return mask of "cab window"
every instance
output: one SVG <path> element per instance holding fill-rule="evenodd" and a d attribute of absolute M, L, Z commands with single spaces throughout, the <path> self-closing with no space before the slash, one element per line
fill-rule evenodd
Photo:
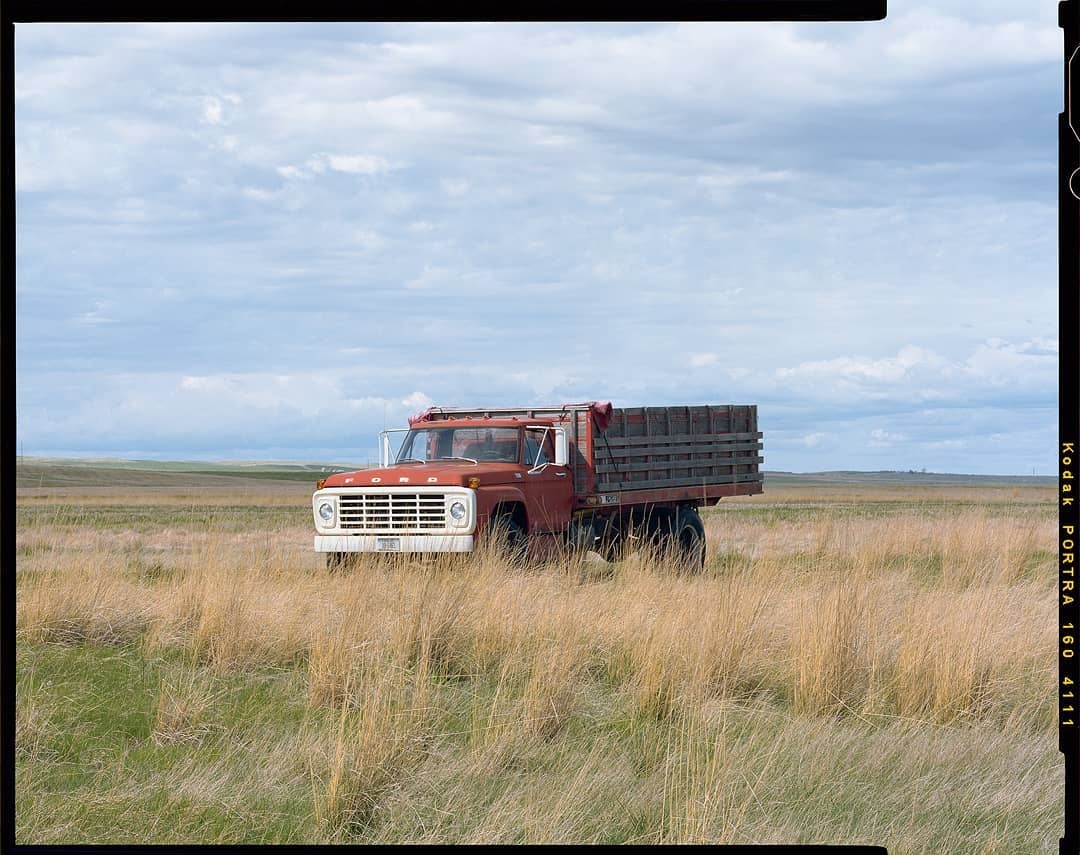
<path fill-rule="evenodd" d="M 523 463 L 530 467 L 537 466 L 552 462 L 554 458 L 551 431 L 535 430 L 526 430 L 525 435 Z"/>

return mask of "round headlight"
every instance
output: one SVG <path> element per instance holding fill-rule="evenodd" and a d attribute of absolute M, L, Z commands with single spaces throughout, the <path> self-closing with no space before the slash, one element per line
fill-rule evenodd
<path fill-rule="evenodd" d="M 460 521 L 466 516 L 466 507 L 462 502 L 458 501 L 452 503 L 449 509 L 450 514 L 453 519 Z"/>
<path fill-rule="evenodd" d="M 318 513 L 321 519 L 328 522 L 332 520 L 334 516 L 334 509 L 332 504 L 328 502 L 324 502 L 318 506 Z"/>

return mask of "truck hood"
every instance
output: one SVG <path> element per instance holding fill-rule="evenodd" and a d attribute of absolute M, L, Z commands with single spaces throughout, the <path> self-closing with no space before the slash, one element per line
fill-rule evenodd
<path fill-rule="evenodd" d="M 480 485 L 490 485 L 522 481 L 526 468 L 520 464 L 487 462 L 475 464 L 464 461 L 439 461 L 428 463 L 415 463 L 389 467 L 334 474 L 326 479 L 324 488 L 356 487 L 427 486 L 468 486 L 469 478 L 479 478 Z"/>

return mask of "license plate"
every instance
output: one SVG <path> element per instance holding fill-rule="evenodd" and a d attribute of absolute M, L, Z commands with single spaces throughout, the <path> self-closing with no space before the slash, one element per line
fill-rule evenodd
<path fill-rule="evenodd" d="M 376 538 L 376 550 L 381 551 L 401 551 L 401 543 L 400 538 L 394 537 L 388 538 Z"/>

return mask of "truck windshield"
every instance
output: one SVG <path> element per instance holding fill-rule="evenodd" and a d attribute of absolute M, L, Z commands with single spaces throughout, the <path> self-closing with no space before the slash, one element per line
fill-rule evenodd
<path fill-rule="evenodd" d="M 517 462 L 519 458 L 519 430 L 515 428 L 455 427 L 425 427 L 409 431 L 397 455 L 396 462 L 403 462 L 407 460 L 428 461 L 451 459 L 465 459 L 478 462 L 485 461 Z"/>

